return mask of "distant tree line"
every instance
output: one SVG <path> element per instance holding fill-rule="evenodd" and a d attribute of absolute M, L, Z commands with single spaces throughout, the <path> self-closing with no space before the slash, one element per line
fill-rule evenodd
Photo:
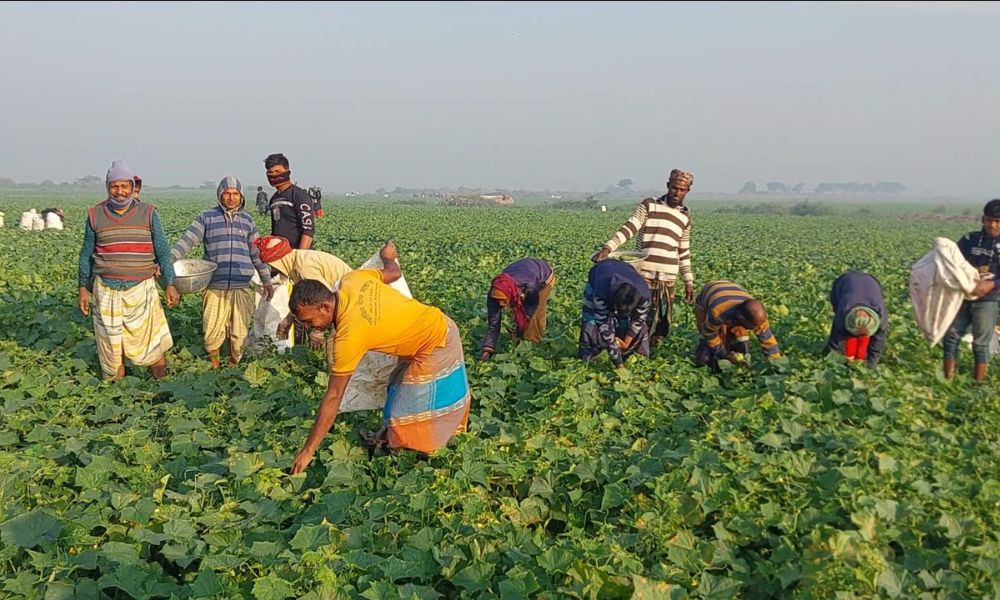
<path fill-rule="evenodd" d="M 889 182 L 867 183 L 851 182 L 847 183 L 825 182 L 821 183 L 813 190 L 807 190 L 805 184 L 801 183 L 791 186 L 779 181 L 768 182 L 764 185 L 766 189 L 759 189 L 756 183 L 752 181 L 747 181 L 740 190 L 739 194 L 756 194 L 763 193 L 775 195 L 780 194 L 800 194 L 805 193 L 828 194 L 898 194 L 906 191 L 906 187 L 898 182 Z"/>
<path fill-rule="evenodd" d="M 0 177 L 0 189 L 7 189 L 53 191 L 94 191 L 103 192 L 105 188 L 105 178 L 95 175 L 88 175 L 76 179 L 72 182 L 64 181 L 58 183 L 48 179 L 37 183 L 19 183 L 8 177 Z M 159 188 L 162 189 L 185 189 L 184 186 L 176 185 Z M 215 189 L 216 183 L 206 182 L 211 184 L 208 189 Z M 147 187 L 153 187 L 146 182 Z"/>

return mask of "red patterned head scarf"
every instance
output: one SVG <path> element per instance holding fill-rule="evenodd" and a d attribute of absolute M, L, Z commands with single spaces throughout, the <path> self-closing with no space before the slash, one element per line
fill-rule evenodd
<path fill-rule="evenodd" d="M 254 244 L 259 250 L 261 260 L 266 263 L 273 262 L 289 254 L 292 250 L 287 239 L 277 236 L 264 236 L 255 240 Z"/>
<path fill-rule="evenodd" d="M 528 318 L 525 311 L 520 289 L 513 277 L 505 273 L 501 273 L 492 280 L 491 287 L 490 296 L 495 299 L 507 301 L 513 312 L 517 328 L 518 334 L 522 336 L 528 322 Z"/>

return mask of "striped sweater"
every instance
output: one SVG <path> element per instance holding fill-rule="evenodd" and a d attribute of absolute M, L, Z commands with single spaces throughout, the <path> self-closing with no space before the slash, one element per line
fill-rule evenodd
<path fill-rule="evenodd" d="M 720 330 L 722 326 L 738 327 L 736 320 L 741 304 L 753 298 L 747 291 L 733 282 L 721 280 L 708 283 L 702 290 L 696 300 L 696 307 L 705 313 L 704 321 L 698 323 L 699 334 L 706 340 L 709 347 L 719 353 L 726 352 Z M 769 323 L 767 318 L 753 330 L 761 344 L 763 351 L 770 356 L 780 354 L 780 349 L 776 338 L 771 331 Z"/>
<path fill-rule="evenodd" d="M 148 219 L 156 264 L 160 267 L 163 284 L 168 286 L 173 284 L 175 279 L 172 262 L 170 258 L 170 246 L 159 219 L 158 212 L 152 205 L 145 204 L 151 209 L 151 214 Z M 78 285 L 92 291 L 96 271 L 95 256 L 98 243 L 98 236 L 88 215 L 84 228 L 84 239 L 78 263 Z M 120 290 L 128 289 L 140 283 L 142 280 L 130 279 L 119 279 L 105 274 L 100 276 L 103 284 L 113 289 Z M 137 200 L 126 210 L 118 214 L 122 216 L 127 214 L 131 211 L 138 210 L 139 204 Z M 95 209 L 105 206 L 111 207 L 106 201 L 97 205 Z"/>
<path fill-rule="evenodd" d="M 690 257 L 690 243 L 691 221 L 689 211 L 686 206 L 675 208 L 668 206 L 665 195 L 658 198 L 647 198 L 640 202 L 630 219 L 626 221 L 605 245 L 613 252 L 638 233 L 639 237 L 636 245 L 638 250 L 649 250 L 649 257 L 638 266 L 647 280 L 675 281 L 679 273 L 684 282 L 693 282 L 693 273 Z"/>
<path fill-rule="evenodd" d="M 602 345 L 607 350 L 614 365 L 619 368 L 623 363 L 622 349 L 616 344 L 616 338 L 629 336 L 636 338 L 642 334 L 651 306 L 651 293 L 647 284 L 631 266 L 619 260 L 606 260 L 596 264 L 590 271 L 584 292 L 583 311 L 583 326 L 596 325 Z M 637 289 L 641 300 L 630 315 L 621 315 L 616 312 L 613 305 L 613 298 L 615 293 L 623 283 L 629 283 Z M 622 333 L 620 327 L 627 319 L 627 326 Z"/>
<path fill-rule="evenodd" d="M 246 288 L 253 277 L 254 271 L 258 273 L 263 284 L 270 285 L 270 268 L 260 260 L 259 250 L 252 243 L 260 236 L 252 218 L 242 210 L 237 210 L 233 216 L 228 215 L 219 205 L 201 213 L 192 223 L 181 239 L 171 248 L 171 255 L 176 260 L 182 258 L 198 243 L 203 242 L 205 249 L 205 259 L 216 263 L 218 266 L 209 285 L 209 289 L 237 289 Z"/>

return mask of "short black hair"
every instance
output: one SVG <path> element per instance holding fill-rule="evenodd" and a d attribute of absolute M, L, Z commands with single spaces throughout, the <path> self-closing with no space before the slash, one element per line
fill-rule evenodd
<path fill-rule="evenodd" d="M 984 216 L 992 219 L 996 219 L 1000 218 L 1000 199 L 993 199 L 986 204 L 983 212 Z"/>
<path fill-rule="evenodd" d="M 289 308 L 295 314 L 301 306 L 316 306 L 328 301 L 333 301 L 334 295 L 325 284 L 317 280 L 311 279 L 304 279 L 296 283 L 293 288 L 289 301 Z"/>
<path fill-rule="evenodd" d="M 631 313 L 638 305 L 640 300 L 637 288 L 629 283 L 622 283 L 614 293 L 612 302 L 614 310 L 621 313 Z"/>
<path fill-rule="evenodd" d="M 278 153 L 267 156 L 264 160 L 265 168 L 269 169 L 279 164 L 283 166 L 287 169 L 289 165 L 288 159 L 281 153 Z"/>

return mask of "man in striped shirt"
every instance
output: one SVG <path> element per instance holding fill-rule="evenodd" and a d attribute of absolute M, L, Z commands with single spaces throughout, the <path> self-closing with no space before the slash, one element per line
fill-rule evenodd
<path fill-rule="evenodd" d="M 684 199 L 693 184 L 694 177 L 691 172 L 675 169 L 669 175 L 667 193 L 659 198 L 646 198 L 637 207 L 632 216 L 604 245 L 593 260 L 602 261 L 638 233 L 637 248 L 649 252 L 648 257 L 637 265 L 650 288 L 652 295 L 652 305 L 649 315 L 650 344 L 654 346 L 669 333 L 675 284 L 679 273 L 685 284 L 684 301 L 689 304 L 694 301 L 694 287 L 690 256 L 690 236 L 691 222 L 688 208 L 684 204 Z"/>
<path fill-rule="evenodd" d="M 217 205 L 197 216 L 183 236 L 171 249 L 173 260 L 179 260 L 198 244 L 204 244 L 204 258 L 217 265 L 207 289 L 202 293 L 204 345 L 212 368 L 220 368 L 220 348 L 228 340 L 229 366 L 236 366 L 241 359 L 255 308 L 255 295 L 248 287 L 256 271 L 262 283 L 264 300 L 269 300 L 274 292 L 268 266 L 261 260 L 258 248 L 254 243 L 260 236 L 253 218 L 244 210 L 245 200 L 241 183 L 236 177 L 226 176 L 217 185 Z"/>
<path fill-rule="evenodd" d="M 771 330 L 763 303 L 755 299 L 745 290 L 733 282 L 721 280 L 708 283 L 699 294 L 695 302 L 696 322 L 700 337 L 695 353 L 695 362 L 700 366 L 708 366 L 713 370 L 718 370 L 718 359 L 728 359 L 734 362 L 742 362 L 749 351 L 749 331 L 754 331 L 768 359 L 776 359 L 781 357 L 779 345 Z"/>

